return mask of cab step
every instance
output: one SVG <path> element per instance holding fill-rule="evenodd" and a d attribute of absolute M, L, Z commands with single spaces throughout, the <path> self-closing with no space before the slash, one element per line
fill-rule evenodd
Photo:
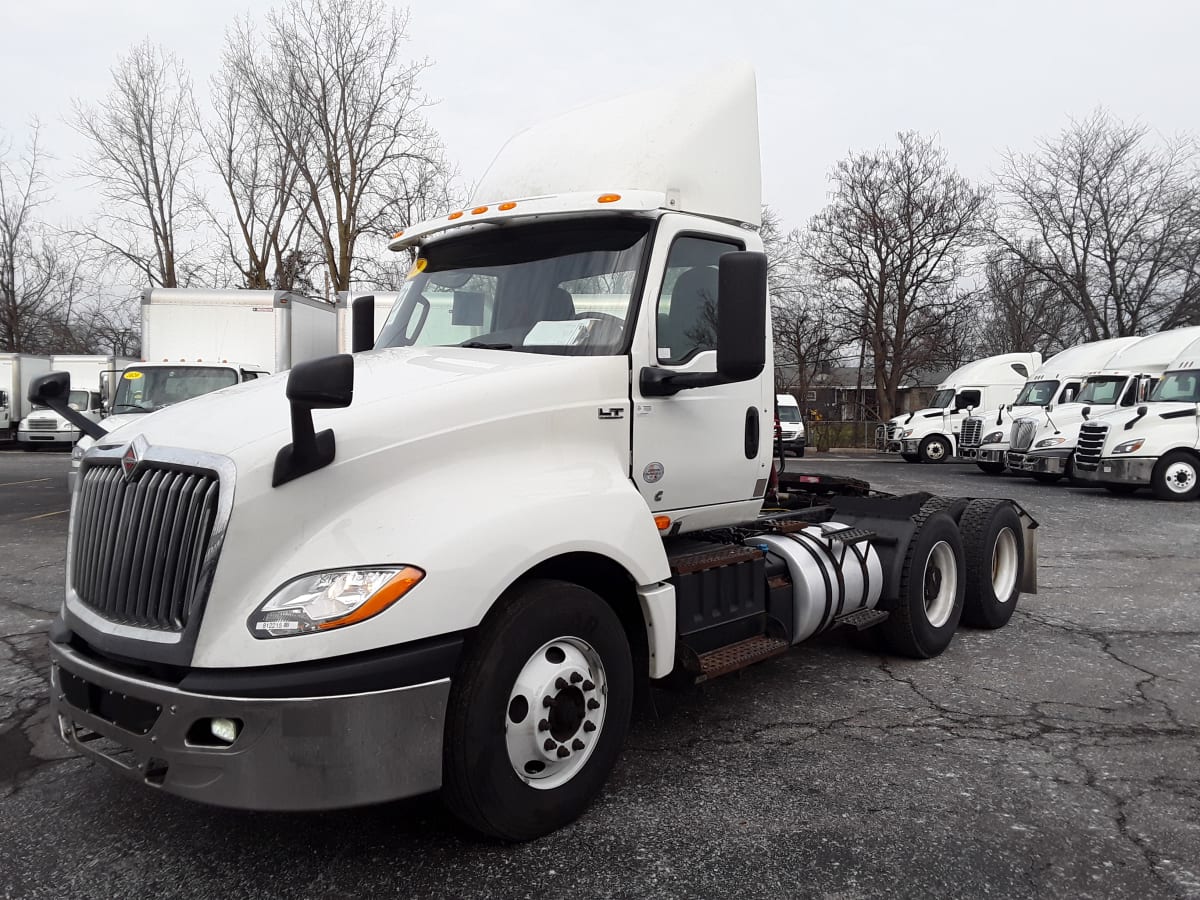
<path fill-rule="evenodd" d="M 697 655 L 700 671 L 694 680 L 698 684 L 707 680 L 739 670 L 753 664 L 785 653 L 790 646 L 785 640 L 764 635 L 759 635 Z"/>
<path fill-rule="evenodd" d="M 840 528 L 830 528 L 826 526 L 822 526 L 823 537 L 845 544 L 855 544 L 872 540 L 877 537 L 876 533 L 869 529 L 852 526 Z"/>
<path fill-rule="evenodd" d="M 852 627 L 860 632 L 886 621 L 889 616 L 889 612 L 885 610 L 873 609 L 860 609 L 835 618 L 833 623 L 833 627 L 844 626 Z"/>

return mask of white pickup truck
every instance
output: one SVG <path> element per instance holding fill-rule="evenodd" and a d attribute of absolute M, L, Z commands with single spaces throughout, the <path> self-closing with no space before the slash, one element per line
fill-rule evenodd
<path fill-rule="evenodd" d="M 585 108 L 517 135 L 500 153 L 471 206 L 407 228 L 390 245 L 417 258 L 373 350 L 324 358 L 153 414 L 100 437 L 84 457 L 71 515 L 65 602 L 51 633 L 53 711 L 64 741 L 148 787 L 223 806 L 294 810 L 352 806 L 438 790 L 464 822 L 509 841 L 535 838 L 576 819 L 601 789 L 623 745 L 639 685 L 673 675 L 697 681 L 742 669 L 834 627 L 877 627 L 893 652 L 923 659 L 944 651 L 961 622 L 998 629 L 1036 582 L 1036 523 L 1011 500 L 869 495 L 861 481 L 784 473 L 771 493 L 774 376 L 760 213 L 756 94 L 751 70 L 718 69 L 699 82 Z M 38 384 L 38 397 L 56 403 L 66 380 L 52 374 Z M 426 330 L 435 295 L 448 296 L 447 319 Z"/>

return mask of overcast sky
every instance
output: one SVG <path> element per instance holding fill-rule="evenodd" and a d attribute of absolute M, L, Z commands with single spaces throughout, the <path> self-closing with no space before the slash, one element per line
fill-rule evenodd
<path fill-rule="evenodd" d="M 985 179 L 1004 148 L 1031 149 L 1038 137 L 1056 134 L 1068 121 L 1103 105 L 1120 118 L 1141 121 L 1162 134 L 1198 131 L 1196 90 L 1200 80 L 1200 4 L 1192 1 L 1020 0 L 988 4 L 966 0 L 860 0 L 856 2 L 761 0 L 742 2 L 649 0 L 578 4 L 540 0 L 418 0 L 411 5 L 411 53 L 434 62 L 422 85 L 438 103 L 428 114 L 467 181 L 477 180 L 506 136 L 540 119 L 583 103 L 669 80 L 713 62 L 745 58 L 757 66 L 765 198 L 793 225 L 802 223 L 824 203 L 827 171 L 846 152 L 886 143 L 899 128 L 938 134 L 963 174 Z M 216 66 L 226 26 L 238 15 L 260 17 L 273 4 L 259 0 L 0 0 L 0 133 L 20 144 L 34 115 L 43 120 L 47 148 L 57 156 L 55 187 L 63 213 L 82 217 L 94 205 L 84 185 L 65 177 L 82 145 L 64 122 L 72 98 L 95 101 L 109 88 L 109 68 L 120 53 L 147 36 L 182 56 L 201 89 Z"/>

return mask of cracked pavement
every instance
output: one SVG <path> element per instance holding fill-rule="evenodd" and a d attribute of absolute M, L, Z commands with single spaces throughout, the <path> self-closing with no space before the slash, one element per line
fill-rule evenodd
<path fill-rule="evenodd" d="M 0 486 L 0 496 L 0 897 L 228 897 L 408 896 L 767 897 L 1200 897 L 1200 507 L 983 475 L 969 465 L 920 466 L 867 458 L 799 460 L 791 466 L 865 477 L 880 489 L 1015 498 L 1040 521 L 1040 594 L 1023 598 L 1010 626 L 995 632 L 963 630 L 943 657 L 921 662 L 881 656 L 869 638 L 824 637 L 771 661 L 687 692 L 655 691 L 652 712 L 636 724 L 605 793 L 579 823 L 527 846 L 502 846 L 464 834 L 433 796 L 347 812 L 281 815 L 223 811 L 156 794 L 72 755 L 54 736 L 45 709 L 45 628 L 60 599 L 66 523 L 63 508 L 66 455 L 0 453 Z"/>

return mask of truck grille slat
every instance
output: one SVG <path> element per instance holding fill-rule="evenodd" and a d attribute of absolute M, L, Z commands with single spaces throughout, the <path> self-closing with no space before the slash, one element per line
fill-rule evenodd
<path fill-rule="evenodd" d="M 1029 450 L 1037 430 L 1037 423 L 1031 419 L 1018 419 L 1013 425 L 1010 440 L 1011 449 L 1021 452 Z"/>
<path fill-rule="evenodd" d="M 1074 456 L 1074 464 L 1075 468 L 1088 471 L 1095 471 L 1099 465 L 1109 426 L 1105 424 L 1085 423 L 1081 428 Z"/>
<path fill-rule="evenodd" d="M 174 467 L 144 463 L 129 481 L 118 465 L 96 464 L 84 470 L 80 485 L 71 578 L 72 587 L 82 603 L 111 621 L 159 630 L 183 631 L 198 598 L 217 515 L 220 482 L 213 471 L 187 471 Z"/>
<path fill-rule="evenodd" d="M 976 417 L 969 417 L 964 421 L 960 435 L 960 445 L 967 448 L 980 446 L 983 427 L 983 422 L 982 418 Z"/>

